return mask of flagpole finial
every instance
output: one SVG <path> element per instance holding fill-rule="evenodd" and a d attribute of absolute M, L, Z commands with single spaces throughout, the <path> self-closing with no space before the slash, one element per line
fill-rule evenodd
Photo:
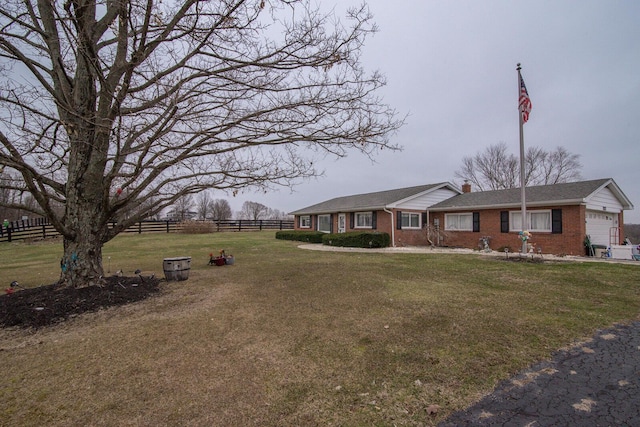
<path fill-rule="evenodd" d="M 521 64 L 519 63 L 517 63 L 517 70 L 520 71 L 521 69 Z"/>

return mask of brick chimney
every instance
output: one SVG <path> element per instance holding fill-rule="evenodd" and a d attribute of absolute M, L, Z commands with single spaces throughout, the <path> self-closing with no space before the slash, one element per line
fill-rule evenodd
<path fill-rule="evenodd" d="M 471 185 L 468 180 L 465 180 L 464 184 L 462 186 L 462 192 L 465 193 L 470 193 L 471 191 Z"/>

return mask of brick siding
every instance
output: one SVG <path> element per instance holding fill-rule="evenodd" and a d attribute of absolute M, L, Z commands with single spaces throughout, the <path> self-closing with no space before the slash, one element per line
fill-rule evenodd
<path fill-rule="evenodd" d="M 562 233 L 555 233 L 532 232 L 532 237 L 528 243 L 535 244 L 536 253 L 540 248 L 542 253 L 552 254 L 585 255 L 584 241 L 586 234 L 586 206 L 562 206 Z M 480 239 L 484 236 L 489 236 L 491 249 L 496 250 L 507 247 L 512 251 L 519 252 L 522 244 L 517 232 L 502 233 L 500 225 L 500 212 L 508 209 L 480 210 L 480 232 L 445 231 L 441 244 L 445 246 L 472 248 L 479 248 Z M 440 220 L 441 227 L 444 227 L 444 213 L 439 212 L 430 214 L 430 221 L 432 225 L 435 218 Z M 537 207 L 528 211 L 551 209 L 557 209 L 557 207 Z M 622 214 L 619 214 L 619 224 L 623 224 Z M 508 211 L 520 211 L 520 209 L 512 209 Z M 624 235 L 622 228 L 620 235 Z"/>

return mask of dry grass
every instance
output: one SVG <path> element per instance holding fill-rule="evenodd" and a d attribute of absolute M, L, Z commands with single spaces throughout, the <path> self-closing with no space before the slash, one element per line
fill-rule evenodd
<path fill-rule="evenodd" d="M 493 388 L 496 382 L 549 355 L 557 348 L 591 335 L 595 329 L 637 318 L 640 297 L 640 267 L 621 265 L 565 263 L 510 263 L 473 255 L 417 254 L 391 255 L 302 251 L 292 242 L 275 240 L 273 232 L 202 235 L 149 235 L 120 237 L 105 247 L 104 258 L 111 257 L 111 270 L 161 272 L 162 257 L 193 256 L 189 281 L 166 283 L 163 294 L 144 302 L 78 317 L 64 324 L 40 331 L 0 330 L 0 361 L 4 370 L 0 393 L 0 425 L 191 426 L 434 425 L 452 411 L 465 407 Z M 0 277 L 33 286 L 56 275 L 57 244 L 1 246 Z M 208 254 L 223 249 L 236 256 L 235 266 L 207 267 Z"/>

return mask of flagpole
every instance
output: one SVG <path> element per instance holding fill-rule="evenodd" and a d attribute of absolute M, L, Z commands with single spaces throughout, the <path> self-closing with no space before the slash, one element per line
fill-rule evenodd
<path fill-rule="evenodd" d="M 527 231 L 526 222 L 526 210 L 525 187 L 525 153 L 524 149 L 523 118 L 522 106 L 518 105 L 519 117 L 519 126 L 520 148 L 520 174 L 521 196 L 521 216 L 522 232 Z M 518 94 L 520 97 L 521 87 L 521 64 L 517 63 L 518 81 Z M 522 243 L 521 253 L 525 255 L 527 254 L 527 240 L 523 238 Z"/>

